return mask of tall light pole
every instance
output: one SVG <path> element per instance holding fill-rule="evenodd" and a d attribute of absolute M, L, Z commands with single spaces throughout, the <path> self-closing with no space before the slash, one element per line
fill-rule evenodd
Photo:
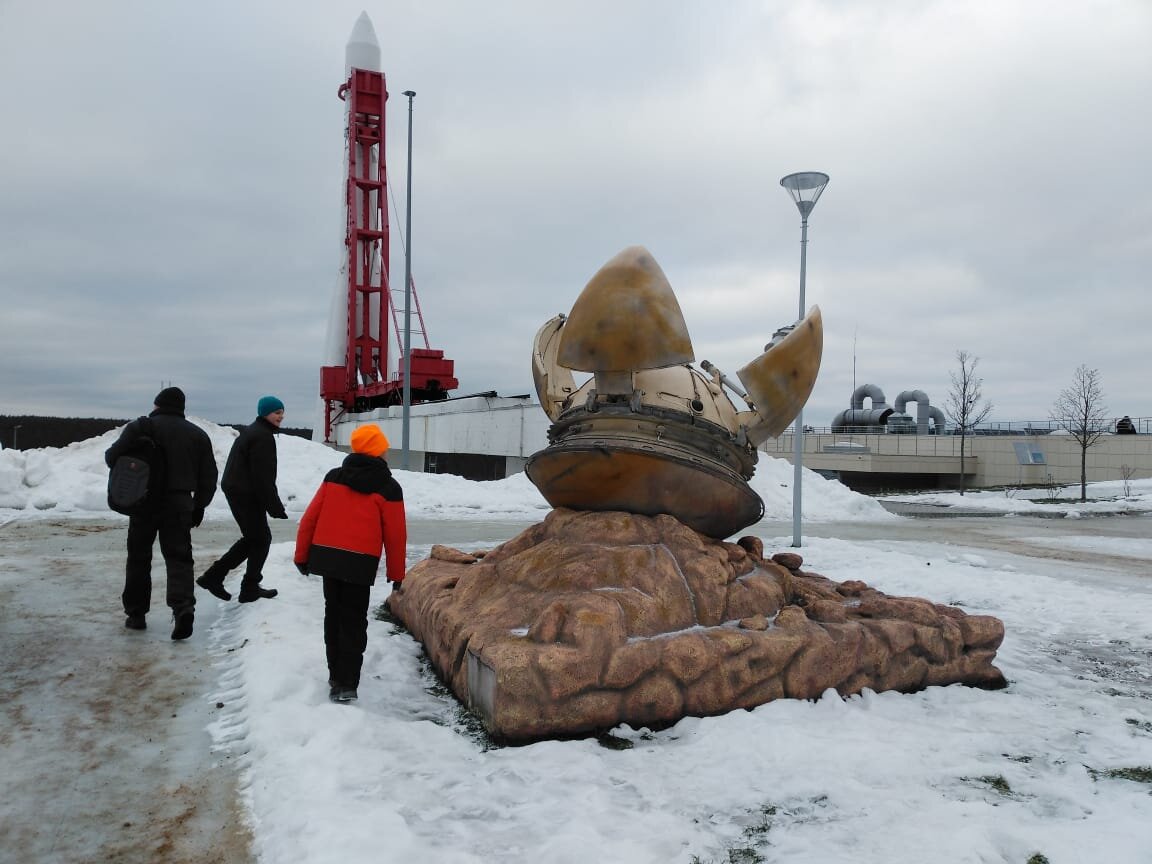
<path fill-rule="evenodd" d="M 405 286 L 403 387 L 402 432 L 402 459 L 404 469 L 410 470 L 410 424 L 411 402 L 411 244 L 412 182 L 412 118 L 414 91 L 408 90 L 402 93 L 408 98 L 407 182 L 406 195 L 405 253 Z"/>
<path fill-rule="evenodd" d="M 803 320 L 806 312 L 805 295 L 807 231 L 809 215 L 830 179 L 827 174 L 819 172 L 798 172 L 783 177 L 779 184 L 788 192 L 799 209 L 802 219 L 801 258 L 798 320 Z M 794 475 L 793 498 L 793 547 L 801 547 L 802 482 L 803 440 L 803 408 L 794 420 Z"/>

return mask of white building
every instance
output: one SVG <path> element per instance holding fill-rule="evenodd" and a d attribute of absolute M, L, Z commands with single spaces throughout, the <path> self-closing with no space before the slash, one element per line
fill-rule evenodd
<path fill-rule="evenodd" d="M 531 396 L 500 397 L 494 393 L 413 405 L 410 409 L 409 466 L 402 463 L 403 416 L 400 405 L 342 417 L 333 426 L 333 440 L 338 448 L 348 450 L 352 430 L 365 423 L 377 423 L 391 441 L 390 464 L 396 468 L 435 473 L 451 473 L 475 480 L 498 480 L 523 470 L 528 458 L 546 446 L 550 419 Z M 869 434 L 806 434 L 804 466 L 839 478 L 849 486 L 865 491 L 900 488 L 952 488 L 959 485 L 961 438 L 949 435 Z M 966 437 L 964 467 L 968 487 L 1037 486 L 1079 483 L 1079 448 L 1071 436 L 1056 434 L 1017 434 L 994 436 L 975 435 Z M 1152 435 L 1106 435 L 1088 451 L 1087 476 L 1089 482 L 1152 477 Z M 792 436 L 789 432 L 762 445 L 760 459 L 793 457 Z"/>
<path fill-rule="evenodd" d="M 396 468 L 435 473 L 451 473 L 475 480 L 500 479 L 523 470 L 528 457 L 547 446 L 547 430 L 551 422 L 538 402 L 527 396 L 502 397 L 493 393 L 418 404 L 410 406 L 409 441 L 409 464 L 405 467 L 402 454 L 403 410 L 399 405 L 342 417 L 333 424 L 332 438 L 338 449 L 349 450 L 352 430 L 366 423 L 377 423 L 390 441 L 389 463 Z"/>

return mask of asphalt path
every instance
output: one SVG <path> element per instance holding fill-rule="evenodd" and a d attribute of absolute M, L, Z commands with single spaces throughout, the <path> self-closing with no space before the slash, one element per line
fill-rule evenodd
<path fill-rule="evenodd" d="M 123 862 L 127 864 L 240 864 L 253 860 L 234 754 L 214 748 L 206 728 L 223 707 L 210 694 L 219 691 L 219 654 L 208 635 L 222 604 L 199 590 L 195 634 L 185 642 L 171 641 L 171 618 L 164 603 L 162 565 L 155 549 L 153 606 L 146 632 L 126 630 L 118 596 L 122 589 L 126 527 L 123 521 L 34 519 L 0 523 L 0 858 L 23 862 Z M 999 556 L 1040 558 L 1078 580 L 1147 578 L 1133 559 L 1048 545 L 1045 538 L 1078 535 L 1147 539 L 1152 535 L 1152 516 L 1059 519 L 987 517 L 805 525 L 804 536 L 954 545 Z M 510 538 L 526 527 L 524 522 L 436 521 L 411 521 L 410 543 L 460 545 Z M 230 522 L 210 522 L 193 534 L 198 574 L 238 535 Z M 791 522 L 764 522 L 747 531 L 765 538 L 791 538 Z M 273 521 L 274 543 L 293 539 L 295 522 Z"/>
<path fill-rule="evenodd" d="M 206 635 L 218 613 L 216 600 L 200 591 L 195 632 L 188 641 L 171 641 L 172 618 L 164 602 L 164 579 L 158 544 L 154 550 L 152 607 L 145 632 L 126 630 L 119 596 L 123 586 L 126 521 L 11 521 L 0 527 L 0 702 L 2 706 L 0 792 L 0 857 L 15 862 L 165 862 L 172 864 L 237 864 L 251 860 L 250 839 L 241 808 L 232 754 L 214 751 L 206 727 L 219 709 L 208 698 L 218 681 Z M 198 572 L 231 542 L 235 527 L 221 522 L 193 532 Z"/>

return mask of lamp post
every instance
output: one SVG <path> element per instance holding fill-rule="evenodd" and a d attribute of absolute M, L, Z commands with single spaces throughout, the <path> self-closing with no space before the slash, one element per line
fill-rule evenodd
<path fill-rule="evenodd" d="M 405 270 L 404 295 L 405 299 L 404 322 L 403 403 L 402 414 L 402 462 L 405 469 L 410 471 L 411 355 L 411 218 L 412 170 L 412 116 L 414 91 L 408 90 L 402 93 L 408 100 L 407 178 L 406 197 L 405 252 Z"/>
<path fill-rule="evenodd" d="M 798 320 L 803 320 L 805 313 L 806 248 L 807 240 L 808 217 L 829 181 L 829 176 L 821 172 L 798 172 L 783 177 L 779 183 L 791 196 L 802 216 L 801 258 Z M 793 547 L 801 548 L 802 478 L 803 444 L 803 407 L 794 420 L 794 475 L 793 498 Z"/>

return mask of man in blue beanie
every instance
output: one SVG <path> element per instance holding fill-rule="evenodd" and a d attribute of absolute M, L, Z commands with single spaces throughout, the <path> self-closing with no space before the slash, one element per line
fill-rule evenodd
<path fill-rule="evenodd" d="M 277 590 L 261 587 L 262 568 L 267 558 L 271 542 L 271 531 L 266 517 L 286 520 L 287 514 L 276 489 L 277 453 L 275 438 L 285 414 L 283 402 L 275 396 L 263 396 L 258 400 L 256 421 L 241 430 L 231 449 L 220 485 L 242 535 L 223 556 L 211 565 L 196 581 L 198 585 L 222 600 L 231 600 L 231 594 L 223 587 L 224 579 L 230 571 L 247 561 L 238 599 L 241 603 L 277 597 Z"/>

